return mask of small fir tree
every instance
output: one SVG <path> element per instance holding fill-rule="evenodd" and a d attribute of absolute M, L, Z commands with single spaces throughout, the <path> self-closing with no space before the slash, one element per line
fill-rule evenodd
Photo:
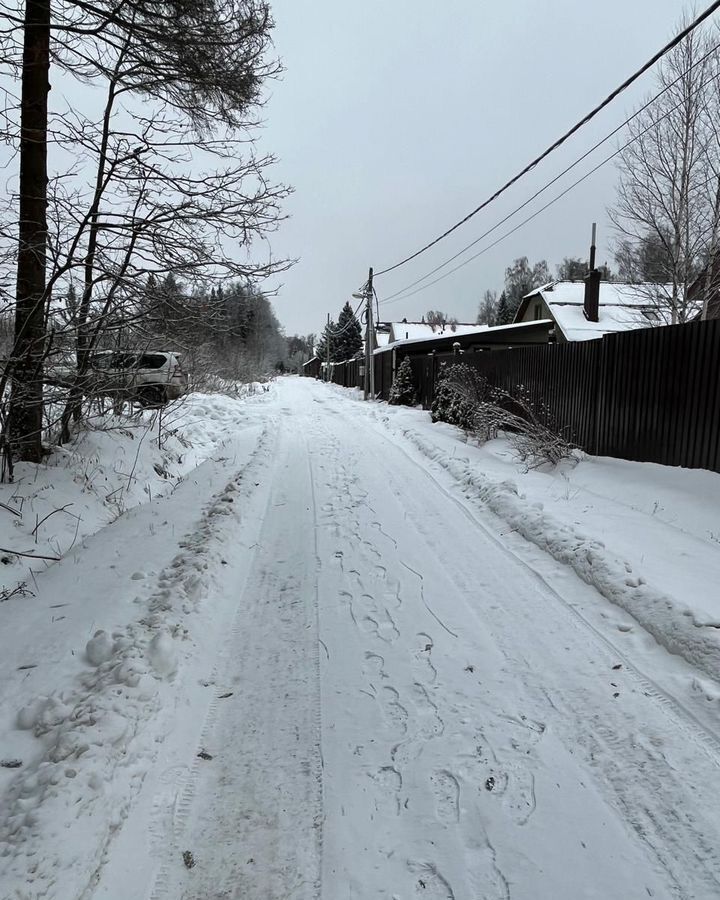
<path fill-rule="evenodd" d="M 407 355 L 403 360 L 396 373 L 389 395 L 389 405 L 397 405 L 414 406 L 417 402 L 417 398 L 410 359 Z"/>

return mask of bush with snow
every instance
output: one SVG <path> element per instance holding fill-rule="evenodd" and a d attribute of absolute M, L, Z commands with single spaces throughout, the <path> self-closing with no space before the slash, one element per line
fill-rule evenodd
<path fill-rule="evenodd" d="M 417 394 L 410 359 L 407 355 L 400 365 L 396 373 L 389 395 L 388 401 L 390 405 L 396 405 L 413 406 L 417 404 Z"/>
<path fill-rule="evenodd" d="M 490 386 L 486 379 L 466 363 L 456 363 L 442 369 L 432 408 L 432 420 L 447 422 L 462 428 L 482 441 L 492 440 L 503 432 L 520 461 L 529 469 L 545 464 L 556 465 L 563 459 L 572 458 L 574 447 L 565 434 L 565 430 L 557 427 L 543 403 L 535 404 L 526 390 L 521 385 L 512 393 Z"/>
<path fill-rule="evenodd" d="M 470 367 L 463 364 L 453 364 L 449 366 L 443 362 L 440 369 L 431 408 L 431 418 L 433 422 L 446 422 L 469 431 L 473 431 L 475 426 L 475 404 L 473 399 L 469 397 L 463 387 L 466 381 L 477 374 Z"/>

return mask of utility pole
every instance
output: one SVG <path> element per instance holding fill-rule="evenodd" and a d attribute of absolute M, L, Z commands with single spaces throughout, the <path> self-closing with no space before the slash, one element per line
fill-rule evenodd
<path fill-rule="evenodd" d="M 374 358 L 373 354 L 374 344 L 373 303 L 373 268 L 370 266 L 366 294 L 366 326 L 365 359 L 364 400 L 368 401 L 368 396 L 374 400 Z"/>

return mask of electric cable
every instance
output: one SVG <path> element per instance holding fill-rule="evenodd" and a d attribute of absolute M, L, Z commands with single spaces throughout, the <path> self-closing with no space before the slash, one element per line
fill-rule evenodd
<path fill-rule="evenodd" d="M 538 156 L 489 197 L 463 218 L 437 237 L 413 253 L 394 264 L 376 272 L 375 277 L 386 274 L 404 265 L 419 256 L 451 234 L 493 202 L 588 123 L 671 50 L 675 47 L 720 7 L 720 0 L 716 0 L 695 19 L 651 58 L 581 119 Z"/>
<path fill-rule="evenodd" d="M 393 295 L 385 300 L 380 301 L 381 305 L 391 304 L 415 295 L 445 279 L 493 248 L 527 224 L 553 205 L 622 152 L 628 147 L 674 111 L 678 106 L 674 106 L 650 126 L 639 133 L 604 159 L 543 206 L 491 243 L 472 256 L 438 278 L 407 293 L 400 297 Z M 489 230 L 494 231 L 502 222 Z"/>
<path fill-rule="evenodd" d="M 516 232 L 562 198 L 622 152 L 633 143 L 641 138 L 660 123 L 686 101 L 682 99 L 646 128 L 641 131 L 569 186 L 553 199 L 489 245 L 460 264 L 436 279 L 412 291 L 410 288 L 429 277 L 430 273 L 400 291 L 396 292 L 380 302 L 384 304 L 411 297 L 425 289 L 434 285 L 453 274 Z M 436 267 L 435 272 L 444 267 L 482 239 L 496 230 L 518 211 L 527 205 L 527 201 L 454 256 L 440 266 Z M 696 87 L 695 94 L 699 93 L 714 77 Z M 531 200 L 545 189 L 544 188 L 533 196 Z M 547 186 L 558 180 L 554 179 Z"/>
<path fill-rule="evenodd" d="M 386 303 L 404 293 L 422 282 L 450 264 L 526 207 L 534 200 L 546 191 L 629 124 L 686 76 L 696 67 L 704 62 L 720 48 L 720 42 L 713 46 L 710 50 L 667 85 L 624 121 L 533 194 L 493 226 L 449 258 L 408 285 L 385 298 L 381 303 Z M 715 79 L 713 75 L 697 88 L 698 92 Z M 680 104 L 676 104 L 670 111 L 677 109 Z"/>
<path fill-rule="evenodd" d="M 324 331 L 329 330 L 333 336 L 338 336 L 346 332 L 352 323 L 351 319 L 342 329 L 338 330 L 330 327 L 329 322 L 325 327 Z M 357 320 L 357 314 L 360 308 L 365 301 L 363 299 L 358 305 L 354 311 L 353 315 Z"/>

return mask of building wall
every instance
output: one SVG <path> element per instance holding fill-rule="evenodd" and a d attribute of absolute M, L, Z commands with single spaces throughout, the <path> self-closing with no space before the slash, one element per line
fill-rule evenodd
<path fill-rule="evenodd" d="M 523 316 L 516 321 L 523 322 L 536 321 L 542 319 L 551 319 L 555 321 L 553 316 L 549 308 L 542 297 L 540 295 L 533 297 L 528 304 Z"/>

